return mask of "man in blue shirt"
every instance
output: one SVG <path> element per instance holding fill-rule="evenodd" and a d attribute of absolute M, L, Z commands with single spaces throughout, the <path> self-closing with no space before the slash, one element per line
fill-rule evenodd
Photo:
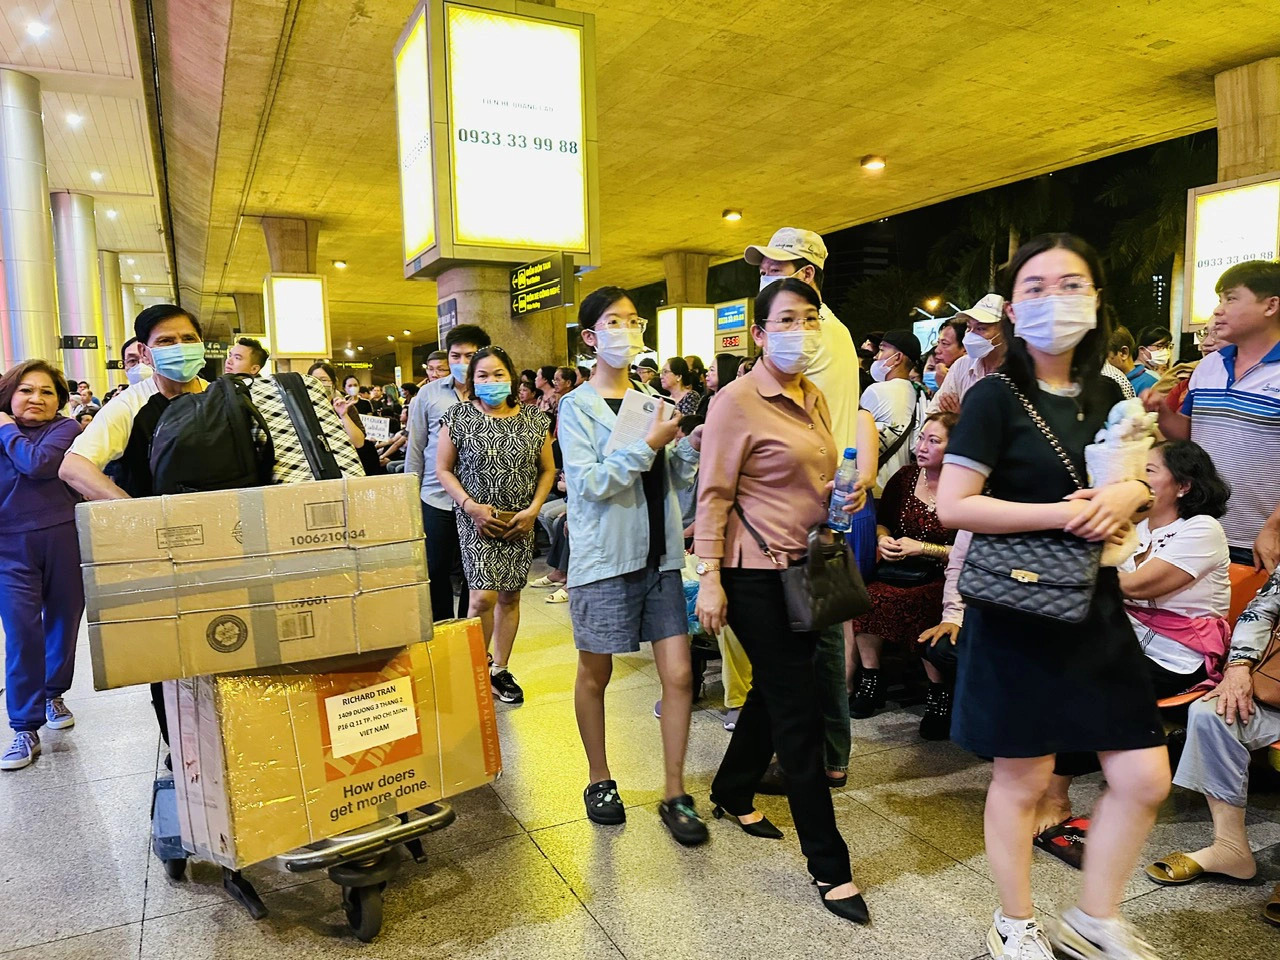
<path fill-rule="evenodd" d="M 1109 344 L 1108 362 L 1125 374 L 1138 396 L 1157 383 L 1158 377 L 1141 364 L 1136 362 L 1137 348 L 1133 335 L 1124 325 L 1117 325 L 1113 332 Z"/>
<path fill-rule="evenodd" d="M 421 479 L 421 497 L 433 617 L 436 621 L 454 617 L 452 578 L 456 571 L 461 572 L 461 551 L 451 497 L 445 492 L 436 475 L 436 459 L 441 416 L 455 404 L 469 402 L 465 384 L 468 367 L 474 354 L 491 343 L 489 335 L 480 326 L 465 324 L 450 329 L 445 338 L 450 374 L 431 382 L 419 391 L 410 407 L 404 472 L 417 474 Z M 468 617 L 469 591 L 464 579 L 456 610 L 456 617 Z"/>

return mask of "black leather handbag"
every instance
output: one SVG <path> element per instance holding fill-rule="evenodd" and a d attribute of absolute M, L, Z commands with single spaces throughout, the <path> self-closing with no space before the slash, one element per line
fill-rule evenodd
<path fill-rule="evenodd" d="M 933 558 L 921 556 L 914 556 L 895 561 L 883 560 L 878 562 L 875 572 L 875 580 L 888 585 L 903 588 L 912 588 L 925 585 L 943 579 L 944 564 Z"/>
<path fill-rule="evenodd" d="M 1075 625 L 1085 620 L 1093 602 L 1104 543 L 1094 543 L 1058 531 L 1004 534 L 974 534 L 959 579 L 958 588 L 967 603 Z M 1065 449 L 1036 409 L 1009 376 L 995 374 L 1005 381 L 1032 421 L 1049 442 L 1078 489 L 1085 486 Z"/>
<path fill-rule="evenodd" d="M 745 527 L 765 555 L 780 571 L 790 627 L 795 632 L 817 631 L 870 612 L 872 605 L 851 550 L 843 537 L 836 537 L 825 524 L 814 525 L 808 532 L 808 553 L 802 561 L 789 565 L 775 554 L 747 519 L 740 506 L 736 502 L 734 508 Z"/>

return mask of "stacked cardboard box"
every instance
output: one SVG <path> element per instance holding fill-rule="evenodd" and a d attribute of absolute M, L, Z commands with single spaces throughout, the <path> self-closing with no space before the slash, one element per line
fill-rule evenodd
<path fill-rule="evenodd" d="M 133 684 L 238 671 L 405 646 L 431 636 L 431 617 L 417 477 L 403 475 L 353 478 L 234 490 L 81 504 L 77 508 L 95 687 L 99 690 Z"/>

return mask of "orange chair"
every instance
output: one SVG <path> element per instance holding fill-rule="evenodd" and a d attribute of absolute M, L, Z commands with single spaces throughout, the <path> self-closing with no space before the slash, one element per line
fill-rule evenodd
<path fill-rule="evenodd" d="M 1229 576 L 1231 587 L 1231 595 L 1228 618 L 1231 625 L 1233 626 L 1245 608 L 1266 582 L 1269 576 L 1266 571 L 1255 571 L 1251 565 L 1232 563 L 1229 569 Z"/>
<path fill-rule="evenodd" d="M 1206 690 L 1196 690 L 1161 699 L 1157 701 L 1157 707 L 1163 710 L 1174 709 L 1179 707 L 1188 706 L 1205 695 Z"/>

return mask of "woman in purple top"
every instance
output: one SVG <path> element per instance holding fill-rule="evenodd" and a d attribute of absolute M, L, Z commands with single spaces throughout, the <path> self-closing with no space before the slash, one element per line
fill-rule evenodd
<path fill-rule="evenodd" d="M 43 360 L 29 360 L 12 368 L 0 378 L 0 622 L 5 632 L 6 706 L 15 738 L 0 760 L 0 770 L 14 770 L 29 766 L 41 750 L 37 731 L 46 724 L 52 729 L 67 729 L 76 721 L 61 699 L 71 684 L 78 627 L 85 606 L 74 511 L 78 496 L 57 477 L 65 452 L 81 431 L 77 422 L 58 413 L 70 399 L 64 374 Z"/>

